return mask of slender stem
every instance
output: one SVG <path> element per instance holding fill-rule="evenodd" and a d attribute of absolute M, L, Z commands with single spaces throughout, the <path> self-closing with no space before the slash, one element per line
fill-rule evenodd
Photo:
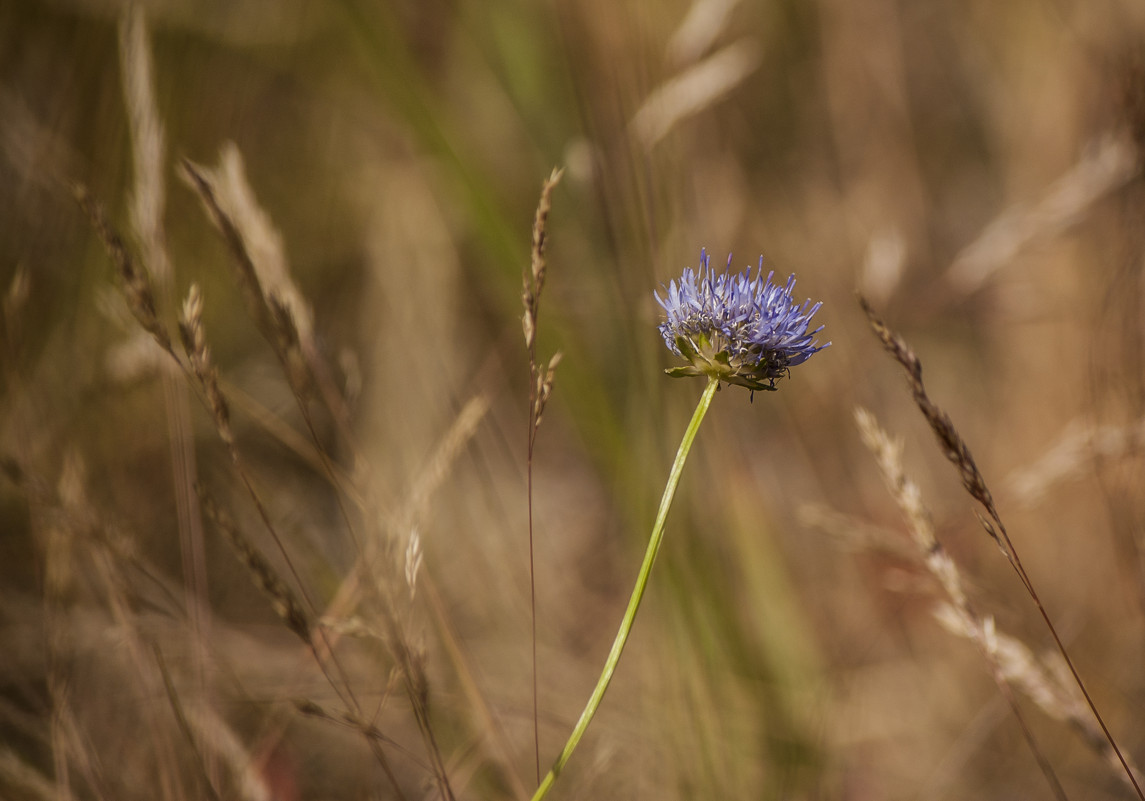
<path fill-rule="evenodd" d="M 537 653 L 536 589 L 534 559 L 533 498 L 533 448 L 536 434 L 535 411 L 531 414 L 527 474 L 529 549 L 530 601 L 531 623 L 532 669 L 532 691 L 536 778 L 540 782 L 540 754 L 539 731 Z"/>
<path fill-rule="evenodd" d="M 534 732 L 535 774 L 538 784 L 541 776 L 538 692 L 536 591 L 533 503 L 533 459 L 539 424 L 538 398 L 543 386 L 543 369 L 536 364 L 536 344 L 535 335 L 528 340 L 530 375 L 529 402 L 530 406 L 527 460 L 527 488 L 530 592 L 532 705 Z M 532 304 L 526 304 L 526 314 L 531 316 L 532 324 L 535 332 L 539 291 L 539 287 L 528 290 L 528 295 L 534 299 Z"/>
<path fill-rule="evenodd" d="M 665 524 L 685 462 L 701 423 L 719 386 L 717 379 L 709 378 L 709 382 L 700 399 L 682 440 L 668 478 L 646 552 L 627 608 L 597 684 L 586 706 L 561 753 L 533 796 L 533 801 L 539 801 L 547 795 L 577 746 L 594 716 L 607 690 L 626 644 L 638 610 L 645 592 L 650 574 L 662 542 Z"/>

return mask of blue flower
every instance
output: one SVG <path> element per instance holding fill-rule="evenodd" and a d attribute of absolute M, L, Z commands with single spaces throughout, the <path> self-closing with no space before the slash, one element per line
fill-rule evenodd
<path fill-rule="evenodd" d="M 808 331 L 812 318 L 822 305 L 807 300 L 800 306 L 792 299 L 795 277 L 791 275 L 784 286 L 772 283 L 773 271 L 763 278 L 762 259 L 755 279 L 750 278 L 750 268 L 735 274 L 729 272 L 716 276 L 710 268 L 708 255 L 702 250 L 699 270 L 685 269 L 680 279 L 671 281 L 666 290 L 668 298 L 655 297 L 666 312 L 666 320 L 658 327 L 668 348 L 688 362 L 688 366 L 671 368 L 666 372 L 673 377 L 706 376 L 754 390 L 776 390 L 775 381 L 831 343 L 820 346 L 814 337 L 823 327 Z"/>

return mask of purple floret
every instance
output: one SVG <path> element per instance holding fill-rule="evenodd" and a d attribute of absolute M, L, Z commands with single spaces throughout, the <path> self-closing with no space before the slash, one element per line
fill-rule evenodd
<path fill-rule="evenodd" d="M 755 390 L 775 389 L 775 381 L 831 343 L 819 345 L 815 337 L 824 326 L 808 331 L 812 318 L 822 305 L 808 300 L 798 306 L 791 295 L 796 281 L 792 274 L 783 286 L 772 283 L 773 271 L 762 277 L 762 256 L 756 278 L 752 279 L 750 267 L 741 273 L 713 274 L 706 251 L 702 251 L 699 271 L 686 267 L 680 279 L 671 281 L 664 300 L 656 293 L 657 300 L 666 312 L 666 320 L 659 327 L 668 349 L 690 363 L 690 367 L 675 368 L 667 372 L 674 376 L 706 375 Z"/>

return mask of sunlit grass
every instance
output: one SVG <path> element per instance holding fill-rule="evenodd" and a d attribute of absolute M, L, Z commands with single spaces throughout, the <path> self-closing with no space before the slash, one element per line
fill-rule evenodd
<path fill-rule="evenodd" d="M 1043 601 L 1120 746 L 1138 762 L 1142 597 L 1141 401 L 1140 138 L 1145 80 L 1133 42 L 1145 26 L 1137 7 L 1005 5 L 784 4 L 260 3 L 249 0 L 211 11 L 178 2 L 146 9 L 154 100 L 139 90 L 140 54 L 123 44 L 120 11 L 73 2 L 7 4 L 0 13 L 0 263 L 3 320 L 1 538 L 0 796 L 22 798 L 364 797 L 528 798 L 574 728 L 622 618 L 673 455 L 702 383 L 670 380 L 654 295 L 707 245 L 742 268 L 759 258 L 818 300 L 832 345 L 773 394 L 718 394 L 684 472 L 650 590 L 612 686 L 549 798 L 1005 798 L 1046 793 L 1046 781 L 968 631 L 934 620 L 935 586 L 852 418 L 857 405 L 871 410 L 892 439 L 979 616 L 1041 660 L 1051 644 L 853 300 L 858 287 L 924 359 L 928 389 L 967 441 Z M 565 169 L 548 224 L 548 277 L 537 354 L 563 353 L 533 461 L 539 756 L 533 734 L 526 468 L 530 367 L 521 335 L 521 288 L 539 183 L 555 164 Z M 226 154 L 237 154 L 313 329 L 276 306 L 286 292 L 235 283 L 236 248 L 182 161 L 222 189 Z M 1068 797 L 1132 798 L 1105 753 L 1021 695 L 1023 717 Z M 199 377 L 175 326 L 193 316 L 218 385 Z M 102 206 L 107 231 L 96 231 L 72 197 L 77 182 Z M 231 520 L 235 538 L 198 516 L 200 491 Z M 133 280 L 104 248 L 112 229 L 139 270 Z M 153 309 L 141 300 L 139 276 L 152 279 Z M 161 158 L 139 160 L 158 134 Z"/>

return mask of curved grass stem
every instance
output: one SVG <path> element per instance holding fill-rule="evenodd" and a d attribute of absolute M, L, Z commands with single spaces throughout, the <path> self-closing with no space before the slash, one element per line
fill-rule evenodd
<path fill-rule="evenodd" d="M 539 801 L 547 795 L 589 726 L 608 688 L 629 636 L 663 538 L 665 524 L 684 465 L 700 425 L 719 386 L 719 381 L 710 378 L 684 435 L 671 469 L 644 557 L 631 597 L 600 677 L 578 721 L 558 758 L 535 792 L 532 801 Z"/>

